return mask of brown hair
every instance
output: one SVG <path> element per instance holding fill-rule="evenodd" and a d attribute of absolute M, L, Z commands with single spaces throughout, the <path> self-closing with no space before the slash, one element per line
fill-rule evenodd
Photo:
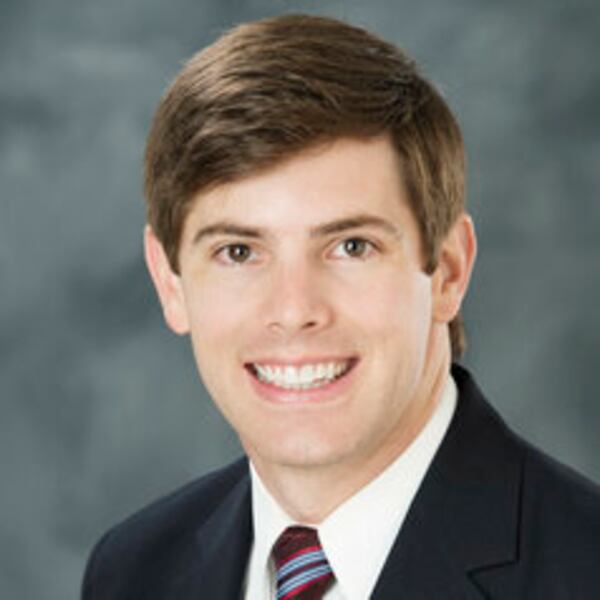
<path fill-rule="evenodd" d="M 440 244 L 464 207 L 464 150 L 460 130 L 451 112 L 435 88 L 420 75 L 413 61 L 396 47 L 361 29 L 330 18 L 304 15 L 284 15 L 238 26 L 190 59 L 168 89 L 157 110 L 148 139 L 145 158 L 145 191 L 148 207 L 148 221 L 163 246 L 173 269 L 178 272 L 178 254 L 182 228 L 192 200 L 199 192 L 238 179 L 278 163 L 303 150 L 340 137 L 367 138 L 388 133 L 399 156 L 399 166 L 413 210 L 421 228 L 425 271 L 431 274 L 436 268 Z M 460 357 L 466 345 L 460 314 L 449 324 L 453 358 Z"/>

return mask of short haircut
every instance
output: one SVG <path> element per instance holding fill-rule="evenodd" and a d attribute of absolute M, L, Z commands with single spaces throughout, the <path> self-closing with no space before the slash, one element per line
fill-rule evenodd
<path fill-rule="evenodd" d="M 190 59 L 170 86 L 158 106 L 147 142 L 145 158 L 145 191 L 148 222 L 162 244 L 174 272 L 179 272 L 178 254 L 183 225 L 193 200 L 199 193 L 274 166 L 307 149 L 344 137 L 365 139 L 388 134 L 398 155 L 398 168 L 421 233 L 424 272 L 431 273 L 437 268 L 440 245 L 465 207 L 465 161 L 462 137 L 456 119 L 436 89 L 421 75 L 412 59 L 398 48 L 361 28 L 330 18 L 305 15 L 283 15 L 237 26 Z M 460 314 L 449 325 L 453 359 L 461 356 L 465 347 L 465 336 Z"/>

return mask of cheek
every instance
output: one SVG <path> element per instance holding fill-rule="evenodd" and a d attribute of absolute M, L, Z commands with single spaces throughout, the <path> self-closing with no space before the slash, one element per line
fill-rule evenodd
<path fill-rule="evenodd" d="M 197 293 L 187 297 L 187 304 L 190 326 L 190 335 L 193 351 L 201 378 L 209 392 L 213 395 L 218 392 L 213 388 L 221 382 L 226 381 L 231 377 L 223 377 L 224 371 L 230 366 L 230 361 L 224 360 L 224 356 L 235 349 L 234 341 L 239 332 L 239 317 L 234 303 L 226 301 L 222 298 L 216 299 L 208 293 Z"/>
<path fill-rule="evenodd" d="M 231 338 L 239 336 L 247 323 L 251 322 L 252 307 L 250 300 L 251 295 L 247 291 L 245 292 L 222 285 L 215 285 L 208 281 L 186 292 L 186 303 L 194 341 L 203 345 L 216 346 L 231 346 Z"/>
<path fill-rule="evenodd" d="M 356 322 L 360 324 L 366 335 L 395 339 L 402 332 L 409 337 L 416 336 L 429 329 L 432 307 L 429 280 L 426 276 L 419 274 L 413 274 L 409 276 L 403 276 L 396 271 L 386 276 L 371 280 L 368 287 L 368 293 L 360 294 L 348 294 L 352 302 L 352 313 Z"/>

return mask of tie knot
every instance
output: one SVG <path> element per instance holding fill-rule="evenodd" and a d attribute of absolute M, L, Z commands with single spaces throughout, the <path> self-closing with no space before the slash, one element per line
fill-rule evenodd
<path fill-rule="evenodd" d="M 295 526 L 288 528 L 280 535 L 273 548 L 272 553 L 277 571 L 277 600 L 299 599 L 319 599 L 333 579 L 333 575 L 322 548 L 316 530 L 308 527 Z"/>
<path fill-rule="evenodd" d="M 322 550 L 316 529 L 298 526 L 289 527 L 282 533 L 274 544 L 272 553 L 277 569 L 297 557 L 316 552 L 322 552 Z"/>

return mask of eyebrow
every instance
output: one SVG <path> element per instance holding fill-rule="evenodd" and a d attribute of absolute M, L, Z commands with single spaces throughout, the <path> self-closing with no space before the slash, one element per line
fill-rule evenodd
<path fill-rule="evenodd" d="M 365 214 L 359 214 L 318 225 L 310 230 L 309 234 L 312 239 L 364 227 L 374 227 L 394 236 L 401 237 L 401 232 L 398 227 L 385 219 L 377 216 Z M 230 221 L 222 221 L 200 228 L 195 234 L 192 243 L 197 244 L 207 237 L 218 235 L 230 235 L 243 238 L 262 239 L 268 237 L 266 231 L 262 228 L 242 226 Z"/>

